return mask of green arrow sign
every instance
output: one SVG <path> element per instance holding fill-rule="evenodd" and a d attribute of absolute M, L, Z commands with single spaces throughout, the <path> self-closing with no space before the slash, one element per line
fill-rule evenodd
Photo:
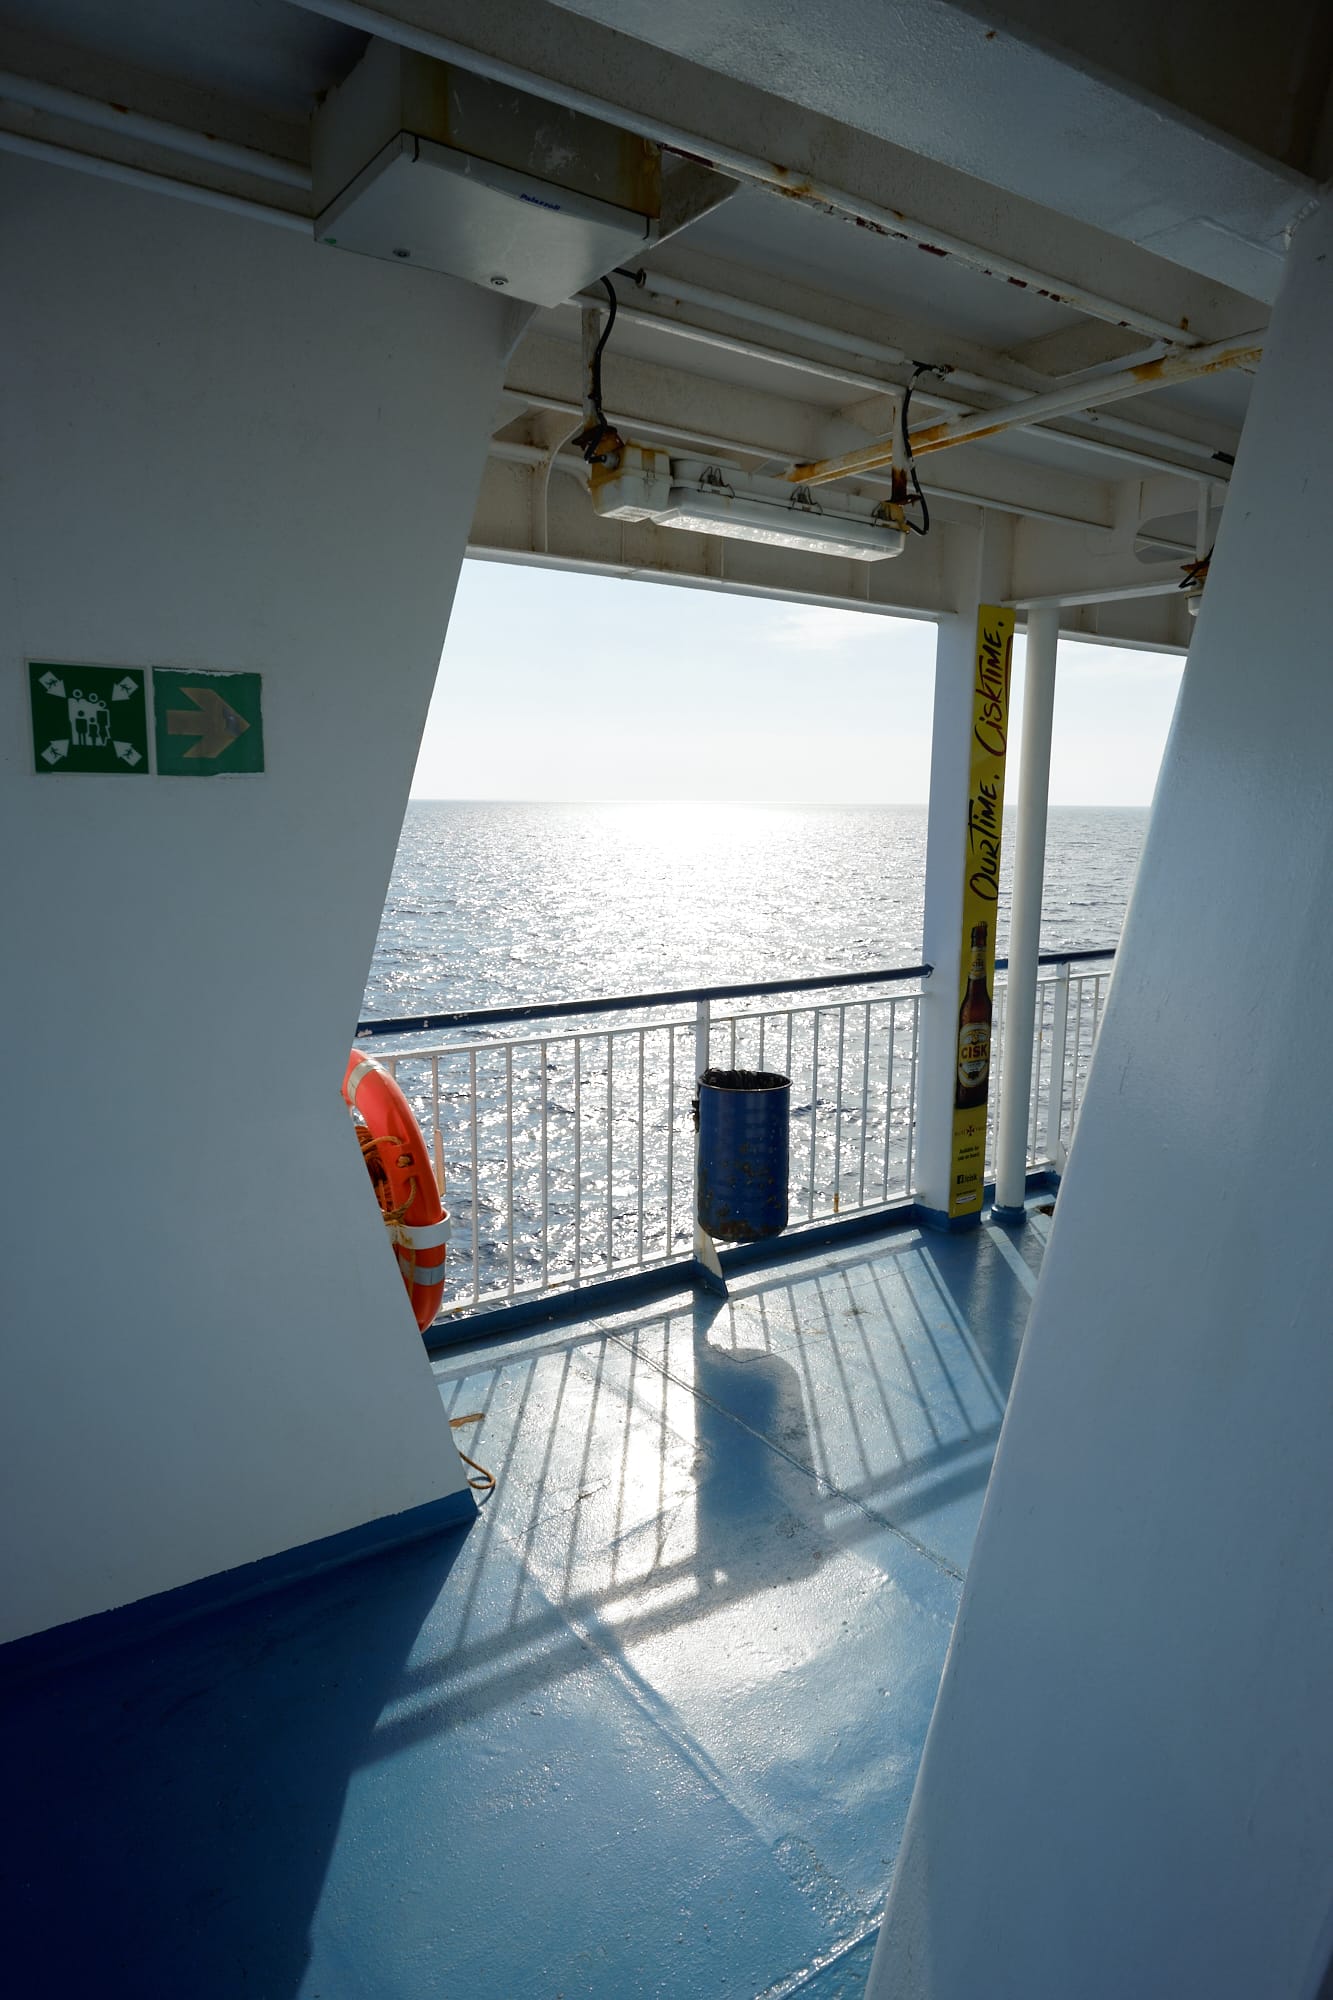
<path fill-rule="evenodd" d="M 149 771 L 144 670 L 60 663 L 28 662 L 35 771 L 39 773 L 85 773 L 144 774 Z"/>
<path fill-rule="evenodd" d="M 261 696 L 262 676 L 253 672 L 194 673 L 157 667 L 153 670 L 156 754 L 158 775 L 201 776 L 262 773 L 264 766 Z"/>

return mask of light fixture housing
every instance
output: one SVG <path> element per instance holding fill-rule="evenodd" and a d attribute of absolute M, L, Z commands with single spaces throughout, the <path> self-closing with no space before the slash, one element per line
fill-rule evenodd
<path fill-rule="evenodd" d="M 815 510 L 706 487 L 672 485 L 667 509 L 655 517 L 659 525 L 863 561 L 881 560 L 900 555 L 906 539 L 905 532 L 885 522 Z"/>
<path fill-rule="evenodd" d="M 316 109 L 311 135 L 316 240 L 339 249 L 442 271 L 542 306 L 556 306 L 655 243 L 661 233 L 662 171 L 660 147 L 649 140 L 382 39 L 372 39 L 353 70 Z"/>
<path fill-rule="evenodd" d="M 824 492 L 817 500 L 808 489 L 752 475 L 708 461 L 670 457 L 659 451 L 625 443 L 617 466 L 599 471 L 590 488 L 596 510 L 608 518 L 650 520 L 656 525 L 861 561 L 881 561 L 901 554 L 907 531 L 878 510 L 871 512 Z"/>

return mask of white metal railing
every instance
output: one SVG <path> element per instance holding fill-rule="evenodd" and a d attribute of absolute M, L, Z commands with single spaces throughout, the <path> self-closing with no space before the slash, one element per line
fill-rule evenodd
<path fill-rule="evenodd" d="M 540 1033 L 527 1030 L 543 1009 L 507 1009 L 475 1017 L 424 1045 L 418 1034 L 372 1053 L 401 1083 L 426 1135 L 452 1222 L 443 1312 L 476 1311 L 670 1263 L 689 1256 L 693 1243 L 694 1145 L 692 1102 L 702 1067 L 778 1069 L 792 1078 L 790 1215 L 793 1226 L 860 1214 L 911 1198 L 915 1190 L 917 1072 L 924 968 L 914 968 L 887 992 L 860 975 L 822 983 L 812 999 L 762 988 L 729 988 L 725 1009 L 702 993 L 688 1014 L 660 1003 L 673 994 L 620 1003 L 567 1003 L 555 1012 L 571 1018 Z M 1063 962 L 1038 981 L 1028 1165 L 1064 1166 L 1110 969 L 1082 970 Z M 1005 992 L 1002 973 L 996 985 L 991 1098 L 995 1106 L 1003 1067 Z M 614 1009 L 614 1016 L 574 1013 L 574 1004 Z"/>
<path fill-rule="evenodd" d="M 1088 965 L 1064 959 L 1044 969 L 1037 982 L 1027 1153 L 1028 1169 L 1064 1169 L 1111 978 L 1111 964 L 1104 960 Z M 1003 1085 L 1006 988 L 1000 975 L 996 983 L 987 1143 L 987 1173 L 991 1172 Z"/>

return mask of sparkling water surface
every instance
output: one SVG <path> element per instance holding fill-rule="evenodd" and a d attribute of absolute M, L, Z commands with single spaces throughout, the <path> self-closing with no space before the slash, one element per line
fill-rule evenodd
<path fill-rule="evenodd" d="M 365 997 L 364 1018 L 374 1018 L 913 964 L 920 960 L 926 828 L 925 806 L 781 806 L 694 804 L 539 804 L 417 801 L 408 808 Z M 1147 823 L 1146 809 L 1050 809 L 1042 940 L 1044 949 L 1116 944 Z M 998 949 L 1007 945 L 1013 827 L 1008 823 L 997 925 Z"/>
<path fill-rule="evenodd" d="M 920 962 L 926 808 L 419 803 L 408 810 L 366 995 L 367 1019 L 910 966 Z M 636 1013 L 460 1027 L 374 1043 L 375 1055 L 394 1062 L 438 1165 L 453 1223 L 444 1310 L 467 1309 L 688 1254 L 692 1228 L 694 1007 L 683 1004 Z M 713 1009 L 708 1062 L 781 1070 L 791 1077 L 791 1218 L 808 1221 L 901 1198 L 913 1188 L 915 983 L 723 1003 Z M 1148 815 L 1139 810 L 1051 811 L 1043 938 L 1047 949 L 1116 943 Z M 1103 981 L 1086 980 L 1069 1072 L 1075 1089 L 1086 1069 Z M 997 924 L 999 950 L 1007 944 L 1010 869 L 1003 870 Z M 997 989 L 994 1064 L 1002 1065 L 1003 993 Z M 1038 1056 L 1038 1127 L 1044 1117 Z"/>

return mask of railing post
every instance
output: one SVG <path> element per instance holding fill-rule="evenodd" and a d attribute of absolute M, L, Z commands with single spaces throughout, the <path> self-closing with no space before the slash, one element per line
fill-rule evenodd
<path fill-rule="evenodd" d="M 427 1063 L 436 1159 L 444 1163 L 442 1064 L 465 1064 L 454 1191 L 454 1265 L 449 1307 L 469 1310 L 581 1282 L 594 1268 L 605 1277 L 635 1272 L 660 1259 L 647 1245 L 647 1186 L 658 1171 L 648 1152 L 659 1122 L 658 1070 L 646 1055 L 650 1035 L 664 1037 L 666 1214 L 660 1261 L 670 1264 L 679 1251 L 679 1082 L 705 1074 L 711 1062 L 711 1001 L 770 993 L 777 982 L 759 982 L 752 986 L 688 989 L 675 997 L 691 1006 L 694 1015 L 632 1028 L 584 1026 L 557 1035 L 558 1063 L 545 1037 L 385 1051 L 380 1060 L 387 1071 Z M 853 1194 L 842 1187 L 848 1171 L 846 1130 L 832 1135 L 835 1216 L 888 1202 L 896 1167 L 902 1178 L 892 1195 L 914 1195 L 915 1175 L 921 995 L 913 993 L 854 1000 L 817 998 L 809 1006 L 776 1010 L 786 1029 L 780 1036 L 773 1015 L 738 1017 L 745 1027 L 761 1021 L 761 1060 L 790 1071 L 804 1059 L 793 1044 L 796 1013 L 813 1018 L 808 1058 L 810 1088 L 809 1185 L 801 1188 L 796 1221 L 824 1221 L 828 1211 L 816 1212 L 820 1084 L 833 1056 L 819 1045 L 823 1014 L 836 1008 L 840 1015 L 835 1111 L 845 1128 L 849 1038 L 841 1019 L 850 1004 L 862 1007 L 860 1101 L 861 1132 L 851 1164 Z M 615 1133 L 614 1050 L 638 1046 L 638 1074 L 633 1098 L 637 1131 L 624 1140 L 634 1150 L 638 1211 L 633 1252 L 616 1262 L 613 1139 L 608 1138 L 607 1259 L 595 1254 L 597 1195 L 583 1186 L 583 1161 L 602 1124 L 590 1136 L 585 1126 L 585 1044 L 591 1039 L 607 1043 L 606 1131 Z M 1043 1161 L 1063 1169 L 1082 1084 L 1080 989 L 1088 983 L 1084 961 L 1114 959 L 1113 947 L 1051 955 L 1054 1023 L 1049 1119 L 1042 1121 L 1040 1100 L 1047 1073 L 1042 1065 L 1030 1102 L 1031 1149 L 1036 1153 L 1049 1126 Z M 690 1193 L 692 1262 L 684 1267 L 694 1283 L 726 1295 L 718 1247 L 700 1224 L 700 1150 L 696 1137 Z M 645 995 L 626 1000 L 552 1003 L 548 1009 L 477 1010 L 471 1019 L 488 1026 L 498 1011 L 507 1020 L 659 1007 L 664 996 Z M 927 976 L 931 969 L 925 965 L 799 981 L 792 991 L 816 990 L 819 995 Z M 531 1185 L 536 1203 L 535 1218 L 524 1212 L 524 1231 L 536 1222 L 540 1277 L 519 1284 L 520 1217 L 515 1205 Z M 563 1241 L 557 1270 L 550 1232 L 566 1220 L 565 1206 L 553 1217 L 552 1182 L 565 1189 L 572 1173 L 572 1271 L 565 1267 Z M 497 1269 L 481 1275 L 482 1178 L 497 1196 L 495 1224 L 485 1247 Z M 883 1077 L 871 1057 L 875 1039 L 872 1009 L 888 1009 Z M 735 1018 L 726 1017 L 722 1064 L 733 1066 L 739 1056 Z M 883 1160 L 871 1169 L 870 1134 L 883 1104 Z M 501 1148 L 481 1145 L 483 1082 L 487 1097 L 487 1132 L 498 1123 Z M 551 1089 L 558 1070 L 562 1101 L 572 1072 L 572 1103 L 553 1105 Z M 458 1266 L 470 1238 L 471 1288 Z M 1094 1038 L 1101 1013 L 1099 1002 L 1092 1006 L 1088 1033 Z M 468 1219 L 461 1222 L 459 1205 L 467 1199 Z M 561 1113 L 560 1127 L 552 1126 L 553 1109 Z M 492 1066 L 504 1060 L 498 1084 Z M 996 1005 L 997 1045 L 1002 1010 Z"/>
<path fill-rule="evenodd" d="M 1052 1010 L 1052 1043 L 1047 1122 L 1047 1155 L 1058 1172 L 1064 1165 L 1062 1137 L 1064 1088 L 1067 1054 L 1067 1044 L 1070 967 L 1068 960 L 1056 965 Z"/>
<path fill-rule="evenodd" d="M 696 1004 L 695 1037 L 695 1072 L 696 1084 L 710 1065 L 711 1009 L 709 1000 L 701 999 Z"/>
<path fill-rule="evenodd" d="M 711 1012 L 709 1000 L 701 999 L 696 1004 L 695 1041 L 695 1089 L 693 1105 L 695 1128 L 693 1221 L 693 1252 L 701 1281 L 708 1290 L 721 1291 L 725 1297 L 726 1288 L 715 1244 L 699 1223 L 699 1095 L 700 1081 L 710 1064 Z"/>
<path fill-rule="evenodd" d="M 1004 1053 L 996 1149 L 996 1186 L 992 1219 L 1011 1225 L 1024 1222 L 1033 1053 L 1053 715 L 1059 630 L 1059 609 L 1054 605 L 1031 608 L 1027 624 L 1022 747 L 1004 1026 Z"/>

